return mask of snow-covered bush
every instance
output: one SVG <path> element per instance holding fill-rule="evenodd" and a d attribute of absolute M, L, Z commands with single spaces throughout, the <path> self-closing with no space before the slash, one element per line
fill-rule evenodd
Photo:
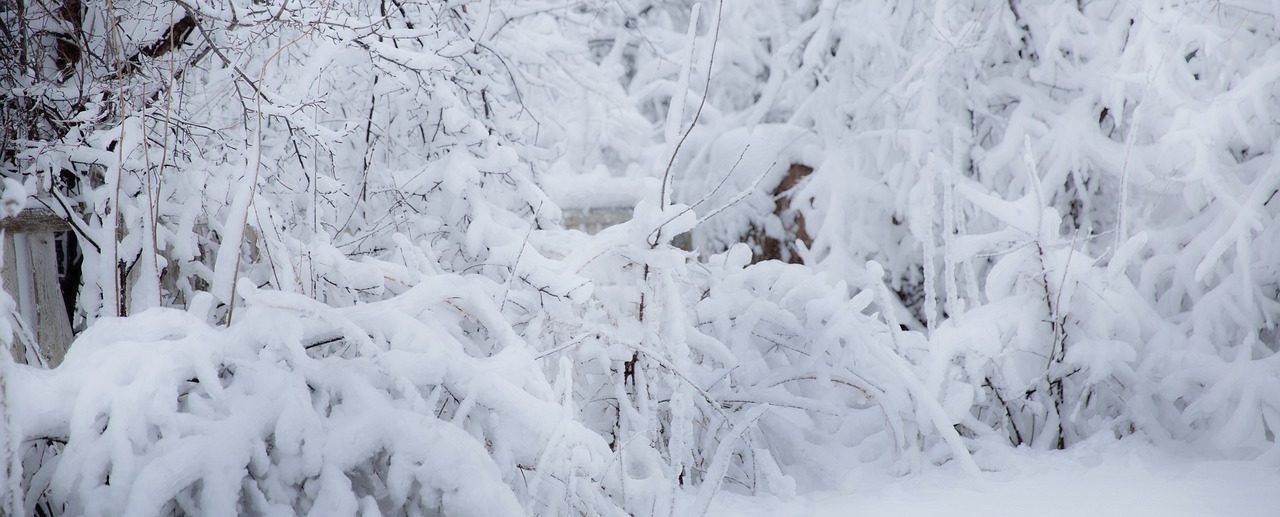
<path fill-rule="evenodd" d="M 0 361 L 6 513 L 18 514 L 414 514 L 697 515 L 719 489 L 781 494 L 827 485 L 855 462 L 901 472 L 950 461 L 977 472 L 984 449 L 1017 445 L 1060 449 L 1100 434 L 1191 444 L 1206 451 L 1280 461 L 1280 302 L 1277 141 L 1280 67 L 1276 14 L 1216 3 L 999 1 L 954 2 L 709 0 L 550 2 L 152 2 L 129 0 L 4 13 L 6 61 L 3 174 L 41 186 L 40 198 L 71 219 L 85 256 L 77 316 L 80 335 L 63 365 L 51 370 Z M 643 188 L 632 220 L 594 235 L 560 228 L 560 208 L 541 188 L 609 176 Z M 753 261 L 743 235 L 790 239 L 777 194 L 804 220 L 807 237 L 790 248 L 804 265 Z M 785 191 L 778 186 L 793 164 L 813 169 Z M 691 229 L 697 251 L 674 249 L 671 238 Z"/>
<path fill-rule="evenodd" d="M 486 340 L 496 346 L 513 333 L 499 318 L 492 297 L 503 286 L 480 279 L 440 276 L 390 301 L 337 310 L 295 294 L 252 292 L 241 319 L 227 329 L 210 326 L 203 315 L 158 308 L 127 319 L 102 321 L 83 334 L 64 364 L 54 371 L 22 369 L 8 371 L 9 410 L 24 438 L 56 443 L 52 457 L 37 458 L 26 486 L 26 515 L 41 501 L 58 511 L 76 515 L 382 514 L 519 515 L 532 493 L 538 501 L 564 501 L 586 514 L 599 512 L 598 501 L 576 501 L 601 490 L 594 481 L 573 481 L 600 470 L 609 455 L 605 443 L 571 418 L 564 393 L 536 372 L 530 349 L 512 345 L 488 357 L 472 357 L 467 351 Z M 471 318 L 491 326 L 483 340 L 450 323 Z M 530 471 L 518 489 L 510 477 L 521 469 Z"/>
<path fill-rule="evenodd" d="M 705 20 L 699 39 L 683 37 L 694 5 L 713 13 L 718 1 L 631 3 L 617 11 L 620 26 L 632 27 L 630 91 L 642 109 L 670 100 L 700 114 L 676 164 L 677 198 L 691 203 L 710 194 L 714 208 L 756 184 L 746 199 L 700 229 L 699 244 L 715 251 L 740 238 L 746 225 L 778 230 L 772 191 L 788 162 L 806 163 L 816 170 L 791 192 L 791 206 L 802 213 L 811 241 L 801 253 L 807 265 L 851 282 L 864 277 L 868 258 L 883 264 L 903 306 L 896 314 L 905 326 L 929 332 L 930 352 L 913 361 L 944 401 L 973 391 L 973 434 L 992 427 L 1015 442 L 1059 447 L 1103 429 L 1158 438 L 1209 440 L 1214 448 L 1257 451 L 1276 448 L 1274 386 L 1279 279 L 1276 274 L 1274 143 L 1278 110 L 1275 12 L 1209 2 L 938 2 L 925 7 L 889 2 L 727 2 L 718 30 Z M 658 122 L 681 110 L 650 108 L 643 112 Z M 1232 363 L 1240 369 L 1228 383 L 1220 377 Z M 694 56 L 681 62 L 669 57 L 677 50 Z"/>

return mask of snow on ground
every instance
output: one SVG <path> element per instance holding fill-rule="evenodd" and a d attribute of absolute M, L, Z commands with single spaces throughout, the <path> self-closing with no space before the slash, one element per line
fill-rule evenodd
<path fill-rule="evenodd" d="M 965 477 L 958 469 L 938 468 L 901 478 L 870 472 L 850 475 L 842 490 L 805 494 L 793 498 L 755 497 L 722 493 L 708 514 L 714 517 L 785 516 L 844 517 L 904 517 L 944 515 L 954 517 L 1280 517 L 1280 469 L 1257 462 L 1230 460 L 1192 459 L 1138 444 L 1112 444 L 1086 451 L 1047 452 L 1015 451 L 1002 472 L 986 472 L 980 481 Z"/>

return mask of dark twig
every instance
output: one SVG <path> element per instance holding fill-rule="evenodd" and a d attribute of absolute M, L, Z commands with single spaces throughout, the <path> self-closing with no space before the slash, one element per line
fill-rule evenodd
<path fill-rule="evenodd" d="M 670 174 L 676 158 L 681 148 L 697 124 L 707 101 L 718 42 L 722 18 L 724 0 L 721 0 L 718 4 L 711 48 L 703 94 L 699 105 L 689 126 L 678 141 L 670 156 L 663 175 L 659 203 L 660 208 L 667 205 L 667 193 Z M 672 102 L 676 102 L 673 98 Z"/>

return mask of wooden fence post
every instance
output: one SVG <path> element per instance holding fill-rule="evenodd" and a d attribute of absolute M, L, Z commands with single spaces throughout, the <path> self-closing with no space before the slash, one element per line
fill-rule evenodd
<path fill-rule="evenodd" d="M 34 335 L 37 348 L 45 363 L 51 367 L 59 365 L 74 338 L 58 275 L 58 258 L 55 243 L 57 233 L 70 230 L 66 221 L 47 208 L 26 208 L 18 215 L 0 220 L 0 229 L 4 230 L 4 253 L 3 276 L 4 287 L 17 304 L 17 315 Z M 15 360 L 37 365 L 37 359 L 25 357 L 18 339 L 13 339 Z"/>

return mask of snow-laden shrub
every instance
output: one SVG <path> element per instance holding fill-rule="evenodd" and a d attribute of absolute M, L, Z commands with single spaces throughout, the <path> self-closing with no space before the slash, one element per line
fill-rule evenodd
<path fill-rule="evenodd" d="M 793 491 L 795 480 L 829 476 L 850 458 L 910 465 L 922 461 L 915 451 L 943 447 L 931 461 L 952 457 L 969 461 L 962 443 L 901 354 L 924 347 L 919 333 L 897 333 L 869 312 L 888 291 L 852 290 L 793 265 L 765 264 L 746 267 L 750 252 L 739 246 L 702 268 L 689 263 L 686 251 L 644 244 L 653 223 L 670 215 L 653 211 L 651 216 L 611 229 L 559 263 L 576 265 L 584 282 L 575 286 L 539 267 L 528 273 L 554 275 L 548 285 L 570 286 L 568 291 L 507 285 L 476 275 L 433 274 L 391 299 L 342 308 L 240 282 L 245 304 L 231 327 L 212 326 L 208 299 L 188 311 L 154 309 L 122 319 L 102 319 L 80 336 L 63 364 L 50 371 L 6 363 L 4 371 L 11 452 L 25 458 L 17 500 L 30 511 L 93 515 L 222 514 L 619 514 L 649 511 L 679 514 L 700 511 L 723 485 L 770 493 Z M 817 451 L 847 449 L 858 455 L 821 455 Z M 544 311 L 514 310 L 538 304 Z"/>
<path fill-rule="evenodd" d="M 549 379 L 537 374 L 532 350 L 515 339 L 493 299 L 503 286 L 478 278 L 439 276 L 391 300 L 338 310 L 294 294 L 252 292 L 242 317 L 228 329 L 210 326 L 203 315 L 159 308 L 124 319 L 102 320 L 81 336 L 63 365 L 51 371 L 9 367 L 6 372 L 7 414 L 22 443 L 55 443 L 44 458 L 30 458 L 24 486 L 27 515 L 38 503 L 74 515 L 228 515 L 380 515 L 519 515 L 553 502 L 587 515 L 608 511 L 599 475 L 609 458 L 607 445 L 573 418 L 569 378 Z M 489 356 L 474 356 L 468 351 L 484 344 L 501 350 Z M 464 319 L 486 326 L 483 333 L 469 331 Z"/>
<path fill-rule="evenodd" d="M 116 69 L 93 60 L 68 71 L 64 95 L 44 99 L 67 126 L 24 142 L 7 165 L 11 173 L 36 177 L 57 210 L 70 209 L 85 258 L 77 311 L 83 327 L 99 316 L 123 315 L 155 306 L 188 304 L 202 290 L 214 294 L 225 317 L 234 315 L 236 277 L 339 305 L 379 299 L 399 288 L 357 263 L 361 257 L 386 257 L 396 234 L 432 243 L 424 257 L 446 271 L 506 265 L 508 249 L 535 213 L 552 221 L 558 212 L 534 185 L 533 166 L 546 167 L 545 150 L 526 147 L 539 131 L 518 84 L 519 62 L 508 65 L 501 51 L 521 45 L 525 17 L 473 34 L 473 27 L 486 21 L 464 8 L 412 3 L 375 5 L 364 2 L 283 3 L 266 10 L 255 2 L 168 4 L 134 1 L 84 4 L 85 51 L 121 53 Z M 554 82 L 529 94 L 532 100 L 562 93 Z M 534 19 L 528 34 L 544 33 L 547 21 Z M 583 60 L 561 62 L 571 70 Z"/>
<path fill-rule="evenodd" d="M 616 39 L 631 66 L 623 81 L 641 111 L 660 125 L 693 126 L 673 170 L 679 200 L 716 208 L 761 181 L 751 193 L 695 234 L 704 249 L 724 249 L 750 226 L 778 229 L 771 194 L 781 171 L 792 159 L 815 168 L 789 195 L 813 242 L 800 253 L 808 266 L 854 282 L 863 276 L 867 259 L 883 264 L 903 308 L 895 314 L 904 325 L 927 332 L 931 351 L 916 362 L 943 400 L 974 400 L 970 434 L 993 426 L 1013 441 L 1058 447 L 1100 431 L 1193 441 L 1214 449 L 1254 454 L 1277 447 L 1274 361 L 1280 312 L 1276 254 L 1277 178 L 1274 160 L 1277 59 L 1280 43 L 1272 11 L 1219 3 L 986 1 L 903 6 L 900 2 L 725 2 L 723 17 L 703 16 L 694 37 L 687 36 L 695 6 L 714 14 L 720 1 L 620 2 L 616 22 L 635 39 Z M 951 374 L 965 379 L 956 383 L 940 383 Z"/>
<path fill-rule="evenodd" d="M 782 493 L 830 484 L 853 462 L 902 471 L 951 461 L 976 471 L 970 452 L 1010 444 L 1065 448 L 1099 433 L 1183 442 L 1239 456 L 1277 455 L 1280 260 L 1274 159 L 1277 61 L 1275 25 L 1241 8 L 1207 3 L 994 1 L 912 5 L 883 1 L 607 1 L 570 6 L 497 0 L 463 3 L 339 2 L 87 3 L 80 45 L 101 55 L 50 79 L 48 54 L 13 97 L 56 114 L 3 150 L 4 175 L 31 177 L 72 213 L 86 256 L 79 310 L 83 332 L 64 365 L 52 370 L 0 363 L 5 493 L 9 513 L 526 514 L 696 514 L 721 489 Z M 634 220 L 592 236 L 558 228 L 559 210 L 537 186 L 549 174 L 645 176 Z M 790 193 L 813 241 L 797 248 L 805 265 L 755 264 L 737 240 L 745 224 L 780 239 L 773 185 L 792 162 L 814 168 Z M 699 252 L 669 247 L 672 237 L 692 229 Z M 43 22 L 34 46 L 75 28 Z"/>
<path fill-rule="evenodd" d="M 542 342 L 540 358 L 571 360 L 575 395 L 582 422 L 607 439 L 617 458 L 609 473 L 628 508 L 649 508 L 659 514 L 697 512 L 721 486 L 758 493 L 788 493 L 802 486 L 822 486 L 849 461 L 877 461 L 895 468 L 916 468 L 927 451 L 930 461 L 959 460 L 972 467 L 963 443 L 906 358 L 925 348 L 922 334 L 900 331 L 879 314 L 888 295 L 873 274 L 855 288 L 799 266 L 770 263 L 748 266 L 751 252 L 742 244 L 699 265 L 687 252 L 653 241 L 659 227 L 676 234 L 694 222 L 693 212 L 677 204 L 661 211 L 645 200 L 632 221 L 607 229 L 593 237 L 551 231 L 530 240 L 556 244 L 545 253 L 563 255 L 549 271 L 568 271 L 580 279 L 556 283 L 569 289 L 513 291 L 507 305 L 522 309 L 537 306 L 523 330 L 525 337 Z M 681 500 L 680 493 L 692 487 L 691 500 Z"/>
<path fill-rule="evenodd" d="M 10 452 L 24 458 L 12 504 L 69 514 L 434 514 L 687 514 L 701 512 L 721 488 L 778 494 L 829 482 L 848 461 L 878 462 L 896 470 L 953 459 L 975 468 L 947 410 L 933 399 L 911 365 L 927 348 L 922 333 L 897 331 L 892 317 L 880 315 L 889 292 L 871 275 L 855 289 L 797 265 L 749 264 L 750 252 L 742 245 L 699 265 L 688 252 L 649 241 L 660 225 L 676 233 L 695 221 L 682 206 L 661 211 L 642 203 L 634 220 L 593 237 L 561 230 L 531 232 L 514 275 L 501 283 L 483 275 L 419 272 L 405 291 L 388 299 L 340 308 L 240 281 L 243 308 L 229 327 L 217 326 L 211 298 L 202 294 L 188 311 L 154 309 L 122 319 L 102 319 L 79 337 L 66 361 L 53 371 L 5 364 L 6 415 L 13 430 Z M 405 243 L 398 253 L 408 257 L 424 246 Z"/>

